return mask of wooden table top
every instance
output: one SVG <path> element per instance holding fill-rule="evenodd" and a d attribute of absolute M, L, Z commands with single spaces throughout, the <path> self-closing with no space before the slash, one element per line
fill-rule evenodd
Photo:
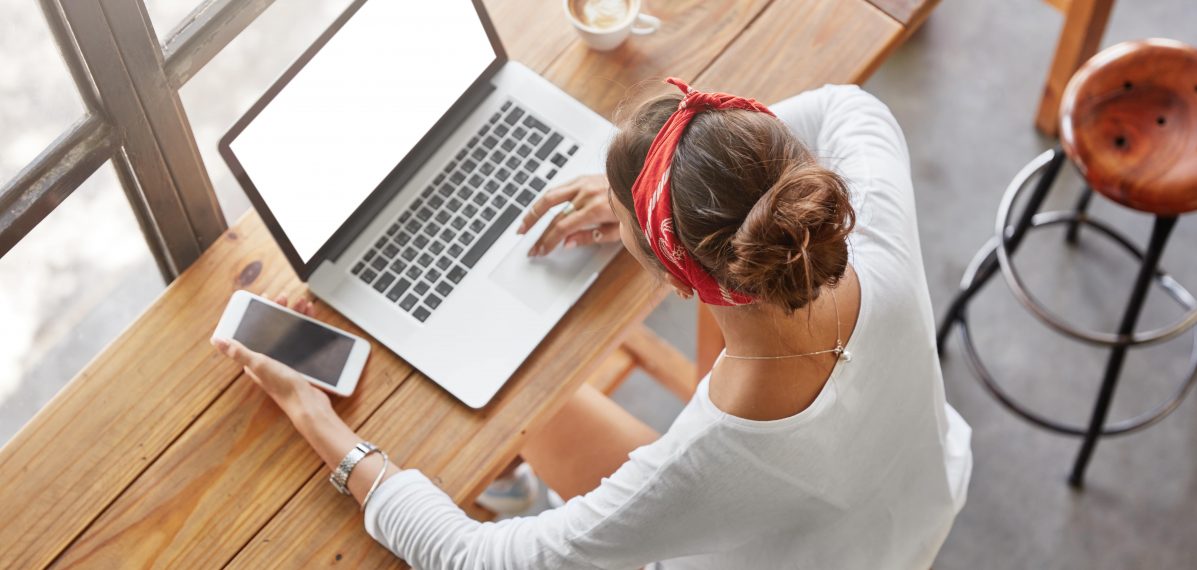
<path fill-rule="evenodd" d="M 0 451 L 0 568 L 86 567 L 304 567 L 345 563 L 355 567 L 404 567 L 365 533 L 356 504 L 328 488 L 326 469 L 281 413 L 233 364 L 210 347 L 207 341 L 231 293 L 237 289 L 296 296 L 306 292 L 253 212 L 242 218 Z M 703 89 L 723 89 L 770 102 L 825 83 L 862 82 L 925 16 L 936 0 L 647 0 L 645 11 L 662 18 L 664 27 L 654 35 L 634 38 L 613 53 L 586 50 L 552 1 L 487 0 L 486 4 L 509 53 L 603 115 L 616 119 L 621 106 L 667 91 L 659 79 L 676 74 Z M 460 404 L 395 355 L 377 345 L 354 397 L 338 400 L 335 407 L 350 426 L 385 449 L 402 466 L 420 468 L 458 502 L 466 505 L 518 451 L 525 432 L 556 410 L 617 345 L 623 333 L 646 316 L 663 293 L 626 253 L 614 260 L 487 408 L 476 412 Z M 317 317 L 358 334 L 365 334 L 330 308 L 318 306 Z"/>

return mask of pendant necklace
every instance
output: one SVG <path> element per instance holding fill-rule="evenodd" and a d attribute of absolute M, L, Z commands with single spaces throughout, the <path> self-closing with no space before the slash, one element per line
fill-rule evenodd
<path fill-rule="evenodd" d="M 840 325 L 840 317 L 838 307 L 838 303 L 833 289 L 831 292 L 836 319 L 836 344 L 834 348 L 805 353 L 797 354 L 774 356 L 737 356 L 724 353 L 725 358 L 744 360 L 773 360 L 804 357 L 815 356 L 823 354 L 834 353 L 840 361 L 849 362 L 852 360 L 852 353 L 845 349 L 842 341 Z"/>

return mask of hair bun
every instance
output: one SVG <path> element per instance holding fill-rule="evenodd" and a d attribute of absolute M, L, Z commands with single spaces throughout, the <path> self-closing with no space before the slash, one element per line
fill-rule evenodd
<path fill-rule="evenodd" d="M 823 285 L 834 285 L 843 275 L 847 265 L 847 238 L 855 223 L 855 213 L 851 205 L 846 183 L 839 175 L 808 160 L 786 169 L 769 190 L 758 199 L 730 241 L 733 254 L 728 264 L 728 278 L 737 289 L 762 301 L 782 307 L 792 312 L 814 300 Z"/>

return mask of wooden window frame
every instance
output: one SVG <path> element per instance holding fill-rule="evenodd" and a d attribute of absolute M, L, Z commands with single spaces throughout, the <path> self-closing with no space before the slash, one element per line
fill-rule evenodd
<path fill-rule="evenodd" d="M 0 257 L 6 253 L 107 161 L 111 162 L 164 279 L 171 282 L 228 228 L 177 91 L 270 6 L 274 0 L 204 0 L 160 44 L 142 0 L 39 0 L 49 28 L 84 103 L 86 113 L 0 189 Z"/>

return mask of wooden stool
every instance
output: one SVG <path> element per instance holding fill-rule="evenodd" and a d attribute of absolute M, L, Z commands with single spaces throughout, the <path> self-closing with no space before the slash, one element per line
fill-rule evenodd
<path fill-rule="evenodd" d="M 1061 106 L 1061 142 L 1064 150 L 1085 177 L 1090 187 L 1112 200 L 1130 208 L 1163 216 L 1175 216 L 1197 210 L 1197 48 L 1169 40 L 1146 40 L 1119 44 L 1100 53 L 1084 65 L 1068 84 Z"/>
<path fill-rule="evenodd" d="M 1179 215 L 1197 210 L 1197 49 L 1168 39 L 1120 43 L 1091 58 L 1069 81 L 1060 107 L 1062 149 L 1048 150 L 1025 167 L 1010 184 L 999 207 L 994 236 L 975 256 L 940 327 L 938 342 L 942 353 L 950 327 L 958 321 L 970 363 L 987 389 L 1004 405 L 1029 422 L 1059 433 L 1084 437 L 1068 482 L 1079 488 L 1098 437 L 1129 433 L 1155 423 L 1174 410 L 1197 380 L 1197 341 L 1194 347 L 1194 365 L 1169 399 L 1152 410 L 1128 420 L 1106 425 L 1108 411 L 1128 348 L 1175 338 L 1197 323 L 1197 300 L 1157 265 Z M 1018 300 L 1050 328 L 1081 341 L 1112 347 L 1091 419 L 1087 426 L 1068 425 L 1031 411 L 1010 398 L 985 367 L 971 338 L 966 311 L 967 301 L 999 270 Z M 1087 226 L 1110 238 L 1141 260 L 1138 276 L 1116 333 L 1088 331 L 1070 325 L 1033 298 L 1009 260 L 1029 229 L 1066 224 L 1068 242 L 1075 243 L 1081 226 Z M 1107 224 L 1086 215 L 1093 191 L 1129 208 L 1156 215 L 1148 247 L 1144 252 Z M 1087 184 L 1074 211 L 1038 212 L 1066 157 L 1080 170 Z M 1134 330 L 1153 279 L 1188 313 L 1173 325 L 1150 331 Z M 1038 173 L 1033 190 L 1016 223 L 1010 223 L 1014 203 Z"/>

